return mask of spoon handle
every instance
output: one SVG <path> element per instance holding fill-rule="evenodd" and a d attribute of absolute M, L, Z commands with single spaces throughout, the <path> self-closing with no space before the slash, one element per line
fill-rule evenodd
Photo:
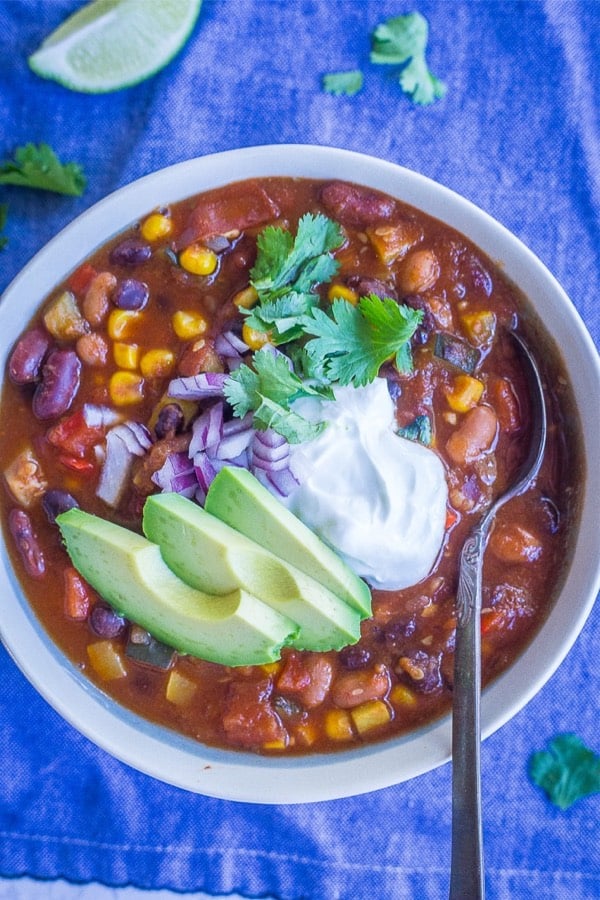
<path fill-rule="evenodd" d="M 483 553 L 488 529 L 485 519 L 468 537 L 462 550 L 459 580 L 456 602 L 457 608 L 452 729 L 452 840 L 450 900 L 483 900 L 485 895 L 481 807 L 480 761 L 480 687 L 481 683 L 480 634 Z"/>

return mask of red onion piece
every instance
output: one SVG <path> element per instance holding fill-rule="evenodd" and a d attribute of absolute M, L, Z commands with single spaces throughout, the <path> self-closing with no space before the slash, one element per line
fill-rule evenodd
<path fill-rule="evenodd" d="M 193 497 L 198 486 L 194 465 L 185 451 L 170 454 L 161 468 L 152 475 L 152 481 L 160 487 L 163 492 L 175 492 L 189 498 Z"/>
<path fill-rule="evenodd" d="M 198 400 L 223 397 L 224 384 L 229 376 L 225 373 L 204 372 L 197 375 L 178 378 L 171 381 L 168 388 L 168 396 L 177 399 Z"/>
<path fill-rule="evenodd" d="M 224 409 L 222 401 L 214 404 L 203 412 L 194 422 L 192 428 L 192 437 L 188 451 L 191 459 L 198 452 L 216 446 L 221 440 L 223 433 L 223 413 Z"/>

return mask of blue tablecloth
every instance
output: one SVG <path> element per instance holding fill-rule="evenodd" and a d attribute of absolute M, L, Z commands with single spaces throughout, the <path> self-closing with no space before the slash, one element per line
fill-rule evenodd
<path fill-rule="evenodd" d="M 205 0 L 200 20 L 185 50 L 159 75 L 135 88 L 102 97 L 75 94 L 30 73 L 25 58 L 79 4 L 73 0 L 0 0 L 0 157 L 29 141 L 50 143 L 64 160 L 78 160 L 90 178 L 81 199 L 0 188 L 0 202 L 9 202 L 8 247 L 0 255 L 0 292 L 24 264 L 61 227 L 108 192 L 152 170 L 200 154 L 259 143 L 312 142 L 363 151 L 406 165 L 462 193 L 514 231 L 551 269 L 569 293 L 597 342 L 600 336 L 600 105 L 600 2 L 438 2 L 419 0 L 418 9 L 430 20 L 430 66 L 448 86 L 446 97 L 430 107 L 417 107 L 402 95 L 388 71 L 368 63 L 369 35 L 379 21 L 418 8 L 392 0 L 270 0 Z M 89 743 L 48 708 L 1 649 L 0 670 L 0 873 L 157 888 L 291 898 L 442 898 L 447 894 L 450 839 L 450 770 L 447 766 L 408 783 L 359 798 L 306 806 L 250 806 L 189 795 L 129 769 Z M 527 780 L 527 757 L 559 731 L 574 731 L 599 751 L 600 611 L 598 604 L 570 655 L 544 689 L 520 714 L 482 745 L 488 895 L 491 900 L 600 898 L 599 794 L 561 813 Z M 355 97 L 334 97 L 321 91 L 322 73 L 355 68 L 365 70 L 365 88 Z"/>

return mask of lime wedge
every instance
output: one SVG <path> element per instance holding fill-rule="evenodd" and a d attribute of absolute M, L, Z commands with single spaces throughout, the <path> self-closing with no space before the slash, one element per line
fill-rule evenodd
<path fill-rule="evenodd" d="M 186 42 L 198 18 L 202 0 L 93 0 L 70 17 L 46 39 L 28 61 L 32 70 L 42 77 L 57 81 L 69 89 L 89 93 L 105 93 L 134 85 L 158 72 L 176 55 Z"/>

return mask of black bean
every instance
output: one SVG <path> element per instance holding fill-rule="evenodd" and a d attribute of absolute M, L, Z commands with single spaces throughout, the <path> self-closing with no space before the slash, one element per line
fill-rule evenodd
<path fill-rule="evenodd" d="M 364 668 L 368 666 L 371 660 L 371 654 L 368 649 L 355 645 L 351 645 L 341 650 L 339 654 L 340 661 L 345 668 L 349 670 L 354 670 Z"/>
<path fill-rule="evenodd" d="M 414 634 L 416 627 L 415 618 L 408 618 L 389 623 L 384 628 L 385 643 L 392 647 L 398 647 L 402 645 L 408 637 Z"/>
<path fill-rule="evenodd" d="M 23 509 L 13 508 L 9 514 L 8 520 L 10 532 L 13 537 L 27 573 L 31 577 L 38 579 L 45 575 L 46 569 L 44 555 L 37 538 L 29 515 Z"/>
<path fill-rule="evenodd" d="M 112 608 L 103 604 L 96 604 L 91 611 L 89 618 L 89 622 L 92 629 L 99 637 L 108 638 L 115 638 L 125 629 L 125 619 L 117 614 Z"/>
<path fill-rule="evenodd" d="M 18 384 L 27 384 L 38 380 L 43 361 L 50 347 L 51 341 L 50 337 L 42 328 L 34 328 L 22 335 L 12 352 L 8 366 L 8 374 L 12 381 Z"/>
<path fill-rule="evenodd" d="M 150 245 L 138 238 L 128 238 L 116 245 L 110 252 L 110 263 L 130 267 L 134 267 L 140 265 L 150 259 L 152 252 Z"/>
<path fill-rule="evenodd" d="M 42 499 L 42 506 L 50 524 L 54 524 L 58 515 L 72 508 L 77 508 L 79 505 L 73 496 L 64 490 L 56 489 L 52 489 L 45 492 Z"/>
<path fill-rule="evenodd" d="M 155 434 L 158 439 L 162 439 L 166 437 L 172 437 L 182 430 L 184 423 L 184 414 L 180 405 L 176 403 L 168 403 L 160 410 L 155 427 Z"/>
<path fill-rule="evenodd" d="M 360 297 L 374 294 L 382 299 L 386 297 L 397 300 L 397 294 L 394 288 L 390 285 L 378 279 L 357 275 L 352 275 L 347 280 L 348 287 L 357 293 Z"/>
<path fill-rule="evenodd" d="M 431 655 L 424 651 L 419 650 L 399 661 L 399 667 L 398 671 L 410 684 L 413 688 L 422 693 L 428 694 L 436 692 L 442 688 L 443 684 L 441 669 L 441 655 Z"/>
<path fill-rule="evenodd" d="M 35 417 L 42 420 L 58 418 L 69 409 L 79 389 L 81 368 L 81 363 L 75 351 L 64 349 L 54 349 L 48 356 L 42 368 L 41 379 L 36 388 L 32 403 L 32 409 Z"/>
<path fill-rule="evenodd" d="M 277 694 L 273 698 L 273 706 L 282 716 L 289 717 L 298 716 L 303 713 L 303 707 L 293 699 Z"/>
<path fill-rule="evenodd" d="M 418 294 L 414 294 L 403 298 L 403 303 L 414 309 L 422 311 L 423 315 L 420 325 L 417 328 L 412 338 L 413 344 L 419 345 L 423 345 L 428 343 L 430 336 L 435 327 L 435 322 L 429 306 L 424 298 Z"/>
<path fill-rule="evenodd" d="M 149 296 L 148 286 L 143 282 L 129 278 L 119 282 L 112 296 L 112 301 L 117 308 L 125 310 L 140 310 L 144 308 L 148 302 Z"/>

